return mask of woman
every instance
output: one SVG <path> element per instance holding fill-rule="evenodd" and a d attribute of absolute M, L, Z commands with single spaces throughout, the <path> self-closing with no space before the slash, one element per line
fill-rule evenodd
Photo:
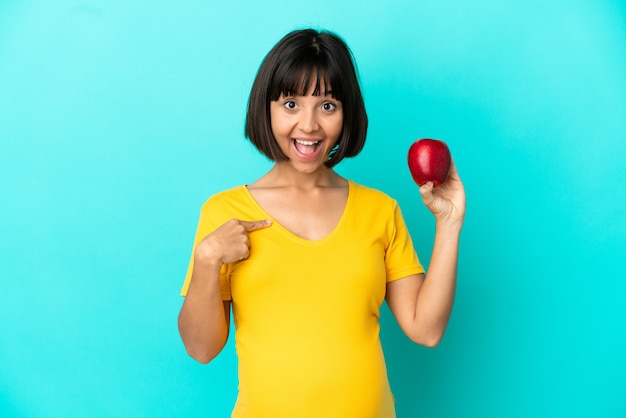
<path fill-rule="evenodd" d="M 465 210 L 465 193 L 453 163 L 449 179 L 435 190 L 430 182 L 419 189 L 424 202 L 436 218 L 436 234 L 429 272 L 425 275 L 396 202 L 382 192 L 362 186 L 338 175 L 332 168 L 344 158 L 356 156 L 363 148 L 367 127 L 367 117 L 351 54 L 345 43 L 335 34 L 302 29 L 287 35 L 265 56 L 250 93 L 245 134 L 262 153 L 275 162 L 270 171 L 251 184 L 239 186 L 212 196 L 202 208 L 191 261 L 182 292 L 185 298 L 179 317 L 179 331 L 189 355 L 205 364 L 221 352 L 229 333 L 231 303 L 236 331 L 236 347 L 239 360 L 239 394 L 232 417 L 388 418 L 396 416 L 379 337 L 380 306 L 385 299 L 399 324 L 412 341 L 432 348 L 439 343 L 447 324 L 454 298 L 459 237 Z"/>

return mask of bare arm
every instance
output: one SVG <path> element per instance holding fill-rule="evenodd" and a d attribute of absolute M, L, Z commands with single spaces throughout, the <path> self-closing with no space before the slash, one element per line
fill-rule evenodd
<path fill-rule="evenodd" d="M 434 347 L 439 343 L 443 336 L 451 314 L 456 288 L 457 265 L 460 234 L 465 212 L 465 195 L 463 186 L 453 163 L 448 181 L 436 189 L 432 189 L 432 184 L 423 185 L 420 189 L 424 202 L 434 215 L 436 220 L 436 232 L 429 270 L 426 276 L 422 274 L 408 277 L 387 284 L 387 303 L 406 335 L 414 342 L 429 347 Z"/>
<path fill-rule="evenodd" d="M 189 355 L 201 363 L 207 363 L 217 356 L 224 346 L 228 338 L 230 321 L 230 302 L 222 300 L 220 290 L 220 269 L 223 264 L 245 259 L 249 256 L 250 246 L 248 233 L 269 226 L 270 222 L 264 221 L 249 222 L 238 220 L 230 220 L 203 239 L 198 245 L 194 253 L 194 264 L 190 285 L 179 315 L 178 322 L 179 331 L 184 344 Z"/>
<path fill-rule="evenodd" d="M 219 276 L 220 264 L 211 264 L 204 266 L 196 259 L 190 285 L 178 318 L 179 331 L 188 354 L 201 363 L 207 363 L 217 356 L 224 346 L 228 338 L 230 319 L 230 301 L 222 301 L 220 291 Z"/>

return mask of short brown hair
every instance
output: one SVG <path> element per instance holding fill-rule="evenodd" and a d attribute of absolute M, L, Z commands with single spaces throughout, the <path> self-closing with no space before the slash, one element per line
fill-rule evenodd
<path fill-rule="evenodd" d="M 272 161 L 287 160 L 277 143 L 272 132 L 270 113 L 270 102 L 277 100 L 282 95 L 304 95 L 310 86 L 315 82 L 314 95 L 323 94 L 320 90 L 321 84 L 332 87 L 332 96 L 343 103 L 343 129 L 337 144 L 331 152 L 325 164 L 330 169 L 344 158 L 357 156 L 364 146 L 368 124 L 368 120 L 352 54 L 345 42 L 333 32 L 303 29 L 290 32 L 274 46 L 263 60 L 251 89 L 246 117 L 245 134 L 255 147 Z"/>

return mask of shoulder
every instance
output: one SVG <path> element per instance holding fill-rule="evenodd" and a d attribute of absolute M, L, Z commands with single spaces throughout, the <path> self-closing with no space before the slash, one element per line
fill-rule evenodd
<path fill-rule="evenodd" d="M 247 194 L 246 186 L 240 185 L 211 195 L 201 206 L 201 216 L 204 218 L 213 219 L 220 224 L 226 220 L 241 216 L 236 209 L 240 209 L 249 205 Z"/>
<path fill-rule="evenodd" d="M 355 199 L 379 207 L 388 207 L 395 208 L 397 205 L 397 201 L 386 193 L 380 190 L 357 183 L 350 181 L 351 189 L 354 193 Z"/>
<path fill-rule="evenodd" d="M 246 192 L 244 185 L 241 185 L 222 191 L 216 193 L 210 196 L 202 205 L 202 209 L 205 210 L 206 208 L 217 207 L 227 204 L 232 204 L 233 201 L 237 201 L 245 198 Z"/>
<path fill-rule="evenodd" d="M 201 211 L 201 218 L 207 219 L 216 224 L 220 225 L 230 219 L 253 220 L 262 219 L 266 219 L 267 216 L 256 202 L 248 190 L 246 185 L 241 185 L 217 193 L 208 198 L 202 206 Z"/>

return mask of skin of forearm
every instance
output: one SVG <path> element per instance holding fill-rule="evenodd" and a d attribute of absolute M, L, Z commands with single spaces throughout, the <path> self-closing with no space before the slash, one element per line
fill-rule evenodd
<path fill-rule="evenodd" d="M 419 339 L 423 340 L 427 346 L 436 346 L 442 338 L 451 315 L 455 295 L 459 242 L 461 226 L 453 223 L 437 222 L 436 231 L 432 254 L 428 272 L 420 289 L 416 300 L 415 319 L 414 325 Z"/>
<path fill-rule="evenodd" d="M 224 303 L 221 297 L 219 282 L 219 263 L 204 264 L 199 262 L 195 264 L 189 288 L 179 315 L 178 324 L 180 334 L 188 354 L 201 363 L 207 363 L 217 356 L 225 344 L 228 337 L 229 329 L 224 308 Z"/>

